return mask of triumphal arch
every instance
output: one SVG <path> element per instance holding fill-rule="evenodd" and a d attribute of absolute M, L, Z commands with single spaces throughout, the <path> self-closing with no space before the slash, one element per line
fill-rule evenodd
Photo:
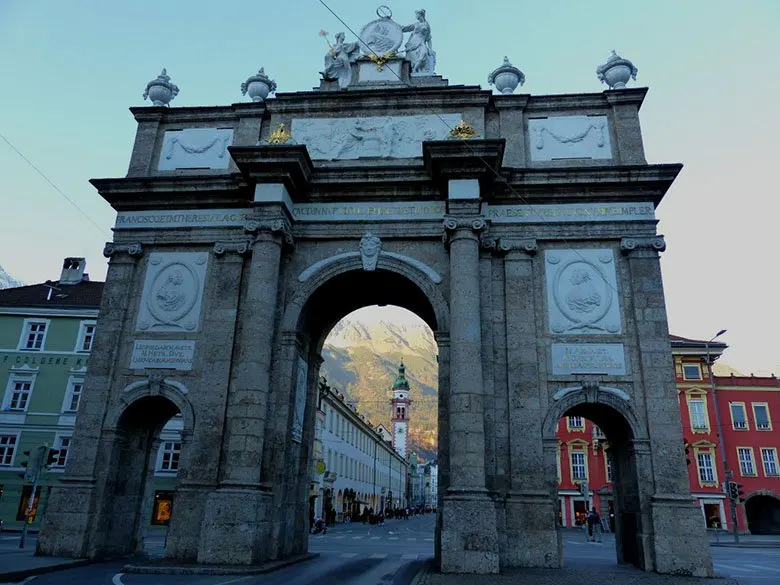
<path fill-rule="evenodd" d="M 94 347 L 66 472 L 51 494 L 37 550 L 42 554 L 103 558 L 133 553 L 150 518 L 151 461 L 163 423 L 180 413 L 183 427 L 179 480 L 164 555 L 173 560 L 213 564 L 254 564 L 304 553 L 308 543 L 307 489 L 316 465 L 311 456 L 322 342 L 332 326 L 353 309 L 372 304 L 394 304 L 413 310 L 436 332 L 439 367 L 439 499 L 435 551 L 442 572 L 492 573 L 506 567 L 559 567 L 563 561 L 556 497 L 557 420 L 567 414 L 587 416 L 605 431 L 615 458 L 617 560 L 658 572 L 705 575 L 713 571 L 700 512 L 689 495 L 659 259 L 666 245 L 656 230 L 655 210 L 682 166 L 646 162 L 638 116 L 647 89 L 624 87 L 633 66 L 615 54 L 598 71 L 610 88 L 598 93 L 535 95 L 512 93 L 525 76 L 507 61 L 489 76 L 500 93 L 473 85 L 452 85 L 437 74 L 426 13 L 419 11 L 409 26 L 396 23 L 386 11 L 362 29 L 363 43 L 338 37 L 329 45 L 317 89 L 267 96 L 276 86 L 262 70 L 242 86 L 254 100 L 217 107 L 166 107 L 177 92 L 165 72 L 146 89 L 156 105 L 130 108 L 138 126 L 127 177 L 91 181 L 118 213 L 113 238 L 104 249 L 110 261 Z"/>

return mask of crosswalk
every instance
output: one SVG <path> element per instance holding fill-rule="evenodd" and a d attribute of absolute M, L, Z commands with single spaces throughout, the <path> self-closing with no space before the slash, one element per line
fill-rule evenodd
<path fill-rule="evenodd" d="M 336 557 L 344 559 L 354 559 L 357 557 L 378 560 L 391 559 L 395 560 L 399 559 L 402 561 L 409 561 L 426 560 L 432 558 L 432 555 L 427 553 L 407 553 L 403 554 L 395 553 L 366 553 L 362 554 L 354 552 L 322 551 L 318 551 L 322 554 L 330 554 Z"/>
<path fill-rule="evenodd" d="M 780 566 L 773 564 L 761 564 L 747 563 L 743 564 L 739 563 L 730 564 L 718 562 L 714 562 L 714 568 L 716 573 L 731 576 L 755 576 L 760 575 L 775 576 L 780 582 Z"/>

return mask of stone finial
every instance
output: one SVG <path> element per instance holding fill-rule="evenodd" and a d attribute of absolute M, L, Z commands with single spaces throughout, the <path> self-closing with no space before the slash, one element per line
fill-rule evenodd
<path fill-rule="evenodd" d="M 241 84 L 241 91 L 242 95 L 248 95 L 253 101 L 257 102 L 264 101 L 271 92 L 275 92 L 277 88 L 276 82 L 268 77 L 265 73 L 262 66 L 256 74 L 250 77 Z"/>
<path fill-rule="evenodd" d="M 143 95 L 143 100 L 150 99 L 154 106 L 168 106 L 171 100 L 177 96 L 179 92 L 179 88 L 171 82 L 171 78 L 167 74 L 167 70 L 163 68 L 161 74 L 155 79 L 148 83 Z"/>
<path fill-rule="evenodd" d="M 628 60 L 617 55 L 615 50 L 612 50 L 611 54 L 607 61 L 596 69 L 598 78 L 602 83 L 606 83 L 610 89 L 624 89 L 630 78 L 636 80 L 638 69 Z"/>
<path fill-rule="evenodd" d="M 512 94 L 519 84 L 521 87 L 525 81 L 525 75 L 516 67 L 511 64 L 507 56 L 505 56 L 503 64 L 492 72 L 488 77 L 488 83 L 495 86 L 498 91 L 503 94 Z"/>

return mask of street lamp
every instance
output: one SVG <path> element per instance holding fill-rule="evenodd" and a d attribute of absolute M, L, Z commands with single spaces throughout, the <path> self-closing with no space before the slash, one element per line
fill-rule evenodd
<path fill-rule="evenodd" d="M 714 360 L 711 355 L 710 348 L 710 343 L 722 335 L 728 330 L 722 329 L 715 334 L 712 338 L 705 342 L 706 360 L 708 366 L 710 382 L 713 399 L 717 428 L 718 446 L 720 450 L 722 458 L 722 462 L 725 475 L 725 492 L 729 502 L 732 524 L 732 529 L 735 543 L 739 543 L 736 502 L 730 495 L 728 488 L 733 473 L 728 466 L 727 453 L 723 434 L 718 402 L 716 385 L 714 377 L 713 368 Z"/>

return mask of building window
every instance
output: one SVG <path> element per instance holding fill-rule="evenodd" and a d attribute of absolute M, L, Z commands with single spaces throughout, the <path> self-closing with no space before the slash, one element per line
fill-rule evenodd
<path fill-rule="evenodd" d="M 575 451 L 571 453 L 571 461 L 572 481 L 585 481 L 586 479 L 585 453 L 582 451 Z"/>
<path fill-rule="evenodd" d="M 776 448 L 762 448 L 761 452 L 764 471 L 765 476 L 778 476 L 778 457 Z"/>
<path fill-rule="evenodd" d="M 568 428 L 571 430 L 584 430 L 584 419 L 579 416 L 568 416 Z"/>
<path fill-rule="evenodd" d="M 709 426 L 708 425 L 707 415 L 705 405 L 704 398 L 693 398 L 688 401 L 692 430 L 708 430 Z"/>
<path fill-rule="evenodd" d="M 683 378 L 687 380 L 701 380 L 702 376 L 701 369 L 699 364 L 683 364 L 682 368 L 683 374 Z"/>
<path fill-rule="evenodd" d="M 10 466 L 12 463 L 17 442 L 17 435 L 3 434 L 0 437 L 0 466 Z"/>
<path fill-rule="evenodd" d="M 65 395 L 63 406 L 63 412 L 76 412 L 78 409 L 83 391 L 83 379 L 79 377 L 80 378 L 71 377 L 68 382 L 68 386 Z"/>
<path fill-rule="evenodd" d="M 87 352 L 91 351 L 93 340 L 94 338 L 96 325 L 94 321 L 82 321 L 81 323 L 75 351 L 80 352 Z"/>
<path fill-rule="evenodd" d="M 729 404 L 732 420 L 733 428 L 736 430 L 747 430 L 748 427 L 744 403 L 739 403 L 735 402 Z"/>
<path fill-rule="evenodd" d="M 43 351 L 45 344 L 45 339 L 48 327 L 48 321 L 44 320 L 25 320 L 19 346 L 18 349 L 28 351 Z"/>
<path fill-rule="evenodd" d="M 700 484 L 712 484 L 716 482 L 711 452 L 699 452 L 697 455 L 697 462 Z"/>
<path fill-rule="evenodd" d="M 332 434 L 334 430 L 334 413 L 332 408 L 330 408 L 326 411 L 328 412 L 329 426 L 329 432 Z"/>
<path fill-rule="evenodd" d="M 27 408 L 32 389 L 32 380 L 13 380 L 11 383 L 11 392 L 7 407 L 10 410 L 20 410 L 25 411 Z"/>
<path fill-rule="evenodd" d="M 172 508 L 174 492 L 170 491 L 156 491 L 154 498 L 154 507 L 152 517 L 151 524 L 156 525 L 168 525 L 170 521 L 172 513 Z"/>
<path fill-rule="evenodd" d="M 769 415 L 768 403 L 753 403 L 752 405 L 756 427 L 757 430 L 772 430 L 771 420 Z"/>
<path fill-rule="evenodd" d="M 753 457 L 753 449 L 748 447 L 738 447 L 738 456 L 740 464 L 740 468 L 742 476 L 755 476 L 756 472 Z"/>
<path fill-rule="evenodd" d="M 57 437 L 54 448 L 59 451 L 56 460 L 50 465 L 54 468 L 63 468 L 65 467 L 69 451 L 71 441 L 71 437 L 65 436 Z"/>
<path fill-rule="evenodd" d="M 161 456 L 158 470 L 163 471 L 177 471 L 179 466 L 179 461 L 181 449 L 181 442 L 173 441 L 164 441 L 161 446 Z"/>
<path fill-rule="evenodd" d="M 607 482 L 613 482 L 613 457 L 609 451 L 605 451 L 606 465 L 606 476 Z"/>

